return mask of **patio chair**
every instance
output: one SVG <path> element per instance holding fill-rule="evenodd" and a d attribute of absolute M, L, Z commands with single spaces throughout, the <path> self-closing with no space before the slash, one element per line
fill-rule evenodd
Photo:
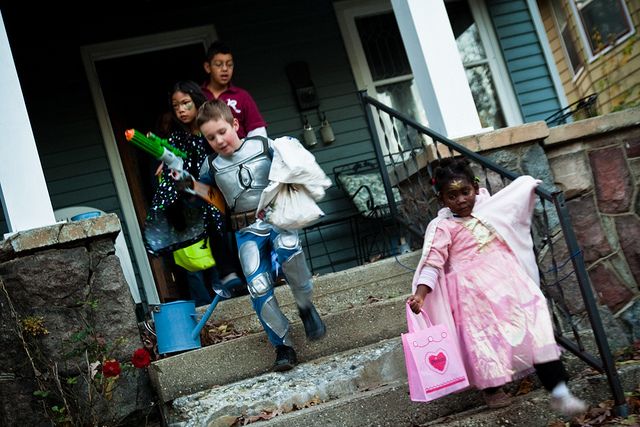
<path fill-rule="evenodd" d="M 397 240 L 395 222 L 390 213 L 391 213 L 383 184 L 382 177 L 377 161 L 373 159 L 366 159 L 338 166 L 333 169 L 336 185 L 346 193 L 363 219 L 359 224 L 358 239 L 359 250 L 365 262 L 371 260 L 377 256 L 385 257 L 393 254 L 397 246 L 392 243 Z M 396 206 L 401 205 L 402 199 L 399 189 L 394 187 L 392 190 Z"/>
<path fill-rule="evenodd" d="M 582 98 L 566 107 L 559 110 L 545 119 L 548 126 L 558 126 L 566 123 L 569 118 L 573 120 L 579 120 L 596 116 L 598 115 L 596 107 L 597 94 L 595 93 Z"/>

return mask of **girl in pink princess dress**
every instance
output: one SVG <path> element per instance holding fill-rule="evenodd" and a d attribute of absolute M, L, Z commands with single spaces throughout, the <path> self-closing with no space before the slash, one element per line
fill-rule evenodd
<path fill-rule="evenodd" d="M 434 173 L 435 187 L 439 200 L 445 206 L 430 223 L 425 234 L 422 256 L 413 279 L 413 295 L 406 301 L 416 315 L 424 305 L 434 324 L 443 323 L 457 336 L 470 384 L 481 390 L 489 408 L 505 407 L 511 403 L 510 398 L 502 389 L 503 385 L 535 369 L 542 384 L 551 393 L 550 406 L 565 416 L 573 416 L 586 411 L 587 405 L 567 389 L 567 375 L 561 361 L 546 301 L 538 285 L 539 278 L 530 235 L 531 218 L 534 204 L 534 189 L 541 182 L 529 176 L 520 177 L 491 197 L 485 189 L 480 189 L 467 159 L 442 159 Z"/>

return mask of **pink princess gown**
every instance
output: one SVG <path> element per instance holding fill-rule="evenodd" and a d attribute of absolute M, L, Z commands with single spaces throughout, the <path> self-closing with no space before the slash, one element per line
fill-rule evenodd
<path fill-rule="evenodd" d="M 542 363 L 558 359 L 560 353 L 554 338 L 553 328 L 546 301 L 540 289 L 523 268 L 513 252 L 497 234 L 475 217 L 442 219 L 438 224 L 424 263 L 439 269 L 442 276 L 436 286 L 446 286 L 446 292 L 470 383 L 477 388 L 500 386 L 531 370 L 534 363 Z"/>

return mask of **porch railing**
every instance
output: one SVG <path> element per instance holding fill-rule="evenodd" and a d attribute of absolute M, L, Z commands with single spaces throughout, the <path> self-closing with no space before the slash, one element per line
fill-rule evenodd
<path fill-rule="evenodd" d="M 532 236 L 540 273 L 541 287 L 549 302 L 554 323 L 556 340 L 559 344 L 598 371 L 606 375 L 614 402 L 614 412 L 620 416 L 627 416 L 628 409 L 613 357 L 605 334 L 584 262 L 582 251 L 578 245 L 562 191 L 548 190 L 554 183 L 540 185 L 536 190 L 537 199 L 532 229 Z M 434 161 L 450 156 L 463 156 L 470 160 L 475 173 L 490 193 L 494 193 L 518 176 L 487 157 L 480 155 L 418 123 L 411 118 L 381 103 L 364 92 L 359 94 L 365 109 L 375 151 L 391 215 L 412 238 L 412 246 L 417 249 L 422 245 L 422 239 L 427 223 L 437 215 L 438 206 L 435 192 L 431 185 Z M 588 332 L 592 333 L 599 354 L 595 355 L 586 350 L 583 340 Z M 568 304 L 565 295 L 578 289 L 583 304 Z M 403 201 L 398 205 L 392 191 L 393 187 L 399 188 Z M 587 314 L 589 325 L 580 325 L 579 314 Z"/>

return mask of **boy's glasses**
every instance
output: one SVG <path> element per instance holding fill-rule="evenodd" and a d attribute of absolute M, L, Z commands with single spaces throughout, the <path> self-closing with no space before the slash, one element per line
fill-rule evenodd
<path fill-rule="evenodd" d="M 231 61 L 224 62 L 220 61 L 214 61 L 212 64 L 213 67 L 218 68 L 232 68 L 234 67 L 234 63 Z"/>

